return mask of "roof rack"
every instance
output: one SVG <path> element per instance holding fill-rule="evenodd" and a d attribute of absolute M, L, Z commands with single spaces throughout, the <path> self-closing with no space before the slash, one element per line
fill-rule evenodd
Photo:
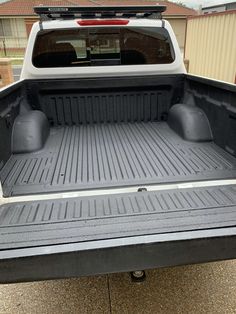
<path fill-rule="evenodd" d="M 78 17 L 81 18 L 96 18 L 119 17 L 133 17 L 140 18 L 149 17 L 155 15 L 155 18 L 162 18 L 161 14 L 166 10 L 166 6 L 158 5 L 147 5 L 143 6 L 98 6 L 100 7 L 94 6 L 66 6 L 68 7 L 62 6 L 38 6 L 34 7 L 34 12 L 40 16 L 40 21 L 55 19 L 69 19 Z"/>

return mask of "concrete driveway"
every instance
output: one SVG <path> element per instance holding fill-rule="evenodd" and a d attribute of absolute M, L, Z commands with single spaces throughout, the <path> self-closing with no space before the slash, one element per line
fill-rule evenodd
<path fill-rule="evenodd" d="M 184 313 L 188 314 L 195 313 L 219 314 L 232 313 L 236 313 L 236 261 L 221 262 L 180 267 L 160 269 L 151 271 L 147 271 L 147 278 L 145 282 L 141 283 L 132 283 L 128 273 L 75 279 L 30 283 L 4 285 L 0 285 L 0 313 L 81 313 L 112 313 L 123 314 L 128 313 L 132 314 L 141 313 L 160 313 L 171 314 Z"/>

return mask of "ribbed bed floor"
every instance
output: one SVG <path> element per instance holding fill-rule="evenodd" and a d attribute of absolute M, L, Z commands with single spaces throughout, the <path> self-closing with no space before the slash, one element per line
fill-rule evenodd
<path fill-rule="evenodd" d="M 236 159 L 213 143 L 198 143 L 186 142 L 171 130 L 165 122 L 151 122 L 149 123 L 97 124 L 80 126 L 62 127 L 51 128 L 50 135 L 43 150 L 33 153 L 12 155 L 0 173 L 5 196 L 37 193 L 67 191 L 76 189 L 107 188 L 114 186 L 135 185 L 141 186 L 147 184 L 169 182 L 183 182 L 193 180 L 236 178 Z"/>

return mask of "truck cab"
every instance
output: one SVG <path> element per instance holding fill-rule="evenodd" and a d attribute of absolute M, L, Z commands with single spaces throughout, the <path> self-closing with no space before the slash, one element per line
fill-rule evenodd
<path fill-rule="evenodd" d="M 185 69 L 177 41 L 172 29 L 168 21 L 158 18 L 149 18 L 147 17 L 153 15 L 152 11 L 145 15 L 143 7 L 139 16 L 129 13 L 124 14 L 115 12 L 107 15 L 101 13 L 94 16 L 84 19 L 84 15 L 77 19 L 51 19 L 41 22 L 35 23 L 31 32 L 28 46 L 26 52 L 21 78 L 24 79 L 52 77 L 52 78 L 89 77 L 140 75 L 185 73 Z M 40 7 L 35 11 L 42 12 Z M 157 9 L 153 8 L 154 14 Z M 101 18 L 94 18 L 98 15 Z"/>

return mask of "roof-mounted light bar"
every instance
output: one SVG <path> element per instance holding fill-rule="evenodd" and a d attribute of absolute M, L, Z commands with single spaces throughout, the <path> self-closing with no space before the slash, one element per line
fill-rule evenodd
<path fill-rule="evenodd" d="M 62 6 L 57 6 L 59 7 L 54 6 L 50 7 L 46 6 L 40 6 L 34 7 L 34 12 L 40 16 L 41 20 L 47 20 L 60 18 L 61 19 L 66 19 L 79 17 L 80 18 L 95 18 L 122 17 L 120 18 L 127 17 L 135 17 L 139 18 L 151 16 L 151 15 L 155 14 L 157 18 L 161 18 L 161 14 L 166 10 L 166 6 L 156 5 L 147 5 L 143 6 L 98 6 L 100 7 L 92 6 L 70 6 L 66 7 Z"/>

